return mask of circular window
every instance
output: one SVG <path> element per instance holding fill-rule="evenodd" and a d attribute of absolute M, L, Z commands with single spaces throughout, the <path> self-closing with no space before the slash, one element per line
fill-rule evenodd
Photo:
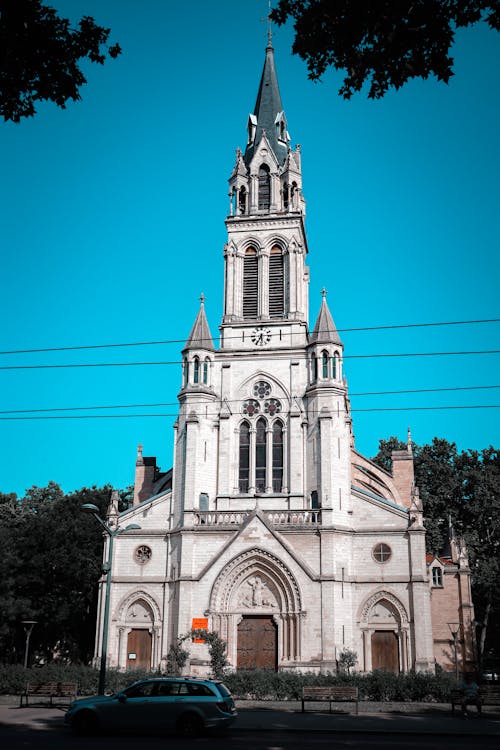
<path fill-rule="evenodd" d="M 147 563 L 151 559 L 152 555 L 152 551 L 150 547 L 146 545 L 140 545 L 135 551 L 134 556 L 136 561 L 141 564 Z"/>
<path fill-rule="evenodd" d="M 254 396 L 260 398 L 264 398 L 268 396 L 271 392 L 271 388 L 270 384 L 264 381 L 259 381 L 254 384 L 253 391 Z"/>
<path fill-rule="evenodd" d="M 243 404 L 243 413 L 249 415 L 247 416 L 252 416 L 260 412 L 260 405 L 256 400 L 252 399 L 247 399 Z"/>
<path fill-rule="evenodd" d="M 387 544 L 383 543 L 378 543 L 373 549 L 372 553 L 375 560 L 380 563 L 385 563 L 391 558 L 392 554 L 392 550 Z"/>
<path fill-rule="evenodd" d="M 281 412 L 281 404 L 279 400 L 272 398 L 265 401 L 264 408 L 265 413 L 269 413 L 272 416 L 277 413 Z"/>

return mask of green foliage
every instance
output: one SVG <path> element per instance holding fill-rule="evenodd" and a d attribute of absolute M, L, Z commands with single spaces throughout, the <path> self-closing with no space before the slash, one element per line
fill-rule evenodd
<path fill-rule="evenodd" d="M 345 648 L 339 653 L 338 662 L 341 669 L 349 674 L 351 669 L 355 667 L 358 661 L 357 653 L 355 651 Z"/>
<path fill-rule="evenodd" d="M 55 660 L 67 662 L 88 661 L 92 655 L 96 618 L 97 582 L 101 574 L 103 540 L 101 531 L 95 520 L 81 511 L 82 503 L 93 502 L 105 515 L 111 491 L 111 487 L 84 489 L 65 496 L 57 484 L 51 483 L 45 488 L 32 487 L 20 500 L 0 495 L 0 542 L 3 553 L 0 557 L 0 659 L 5 662 L 21 662 L 24 654 L 25 634 L 21 624 L 24 619 L 36 620 L 30 643 L 30 663 L 46 663 Z"/>
<path fill-rule="evenodd" d="M 80 87 L 87 82 L 80 66 L 80 61 L 86 59 L 95 63 L 103 64 L 107 54 L 114 59 L 121 51 L 118 44 L 105 48 L 111 30 L 96 25 L 93 18 L 85 16 L 80 20 L 76 29 L 71 29 L 69 19 L 59 17 L 54 9 L 45 5 L 39 0 L 0 0 L 0 48 L 2 52 L 0 72 L 0 114 L 7 120 L 18 122 L 24 117 L 33 116 L 35 112 L 35 101 L 50 100 L 65 109 L 67 100 L 80 100 Z"/>
<path fill-rule="evenodd" d="M 167 654 L 166 675 L 181 675 L 189 656 L 189 651 L 182 646 L 186 639 L 186 636 L 182 637 L 179 637 L 175 643 L 172 643 Z"/>
<path fill-rule="evenodd" d="M 486 653 L 498 657 L 500 646 L 498 639 L 500 614 L 500 591 L 498 585 L 500 574 L 500 452 L 491 446 L 481 451 L 467 450 L 459 452 L 455 444 L 435 437 L 431 443 L 421 446 L 413 445 L 415 469 L 415 481 L 419 488 L 424 511 L 427 549 L 434 554 L 441 554 L 448 541 L 450 524 L 456 534 L 466 542 L 472 579 L 472 590 L 476 620 L 479 624 L 478 642 L 480 659 Z M 391 470 L 391 452 L 406 447 L 392 436 L 387 440 L 381 440 L 378 453 L 373 460 L 384 469 Z"/>
<path fill-rule="evenodd" d="M 365 84 L 369 84 L 368 97 L 381 99 L 390 88 L 399 89 L 412 78 L 426 79 L 431 75 L 446 83 L 453 74 L 453 59 L 449 54 L 457 28 L 470 26 L 481 20 L 486 21 L 491 29 L 500 30 L 500 9 L 497 0 L 457 0 L 416 2 L 412 0 L 385 0 L 381 2 L 366 0 L 279 0 L 270 17 L 277 23 L 282 24 L 293 18 L 295 34 L 292 51 L 306 61 L 311 79 L 318 80 L 329 67 L 347 72 L 339 94 L 348 99 Z"/>
<path fill-rule="evenodd" d="M 358 685 L 361 700 L 444 702 L 449 700 L 451 690 L 455 685 L 454 676 L 446 674 L 419 673 L 395 674 L 378 670 L 370 674 L 317 674 L 292 671 L 277 672 L 264 670 L 241 670 L 224 674 L 224 681 L 236 699 L 271 700 L 300 700 L 303 687 L 307 685 Z M 47 666 L 24 670 L 20 665 L 0 665 L 0 695 L 17 695 L 23 690 L 27 682 L 72 681 L 78 683 L 78 694 L 82 696 L 97 694 L 99 669 L 78 665 L 51 664 Z M 107 672 L 106 693 L 119 692 L 136 680 L 159 675 L 143 670 L 132 670 L 121 672 L 110 668 Z"/>
<path fill-rule="evenodd" d="M 226 655 L 226 643 L 222 640 L 217 632 L 207 631 L 199 629 L 193 629 L 190 634 L 191 637 L 203 640 L 208 646 L 212 671 L 213 676 L 218 679 L 222 678 L 228 663 Z"/>

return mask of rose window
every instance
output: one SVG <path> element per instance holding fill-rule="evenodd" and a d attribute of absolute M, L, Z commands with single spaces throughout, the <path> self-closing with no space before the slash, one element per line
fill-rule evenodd
<path fill-rule="evenodd" d="M 260 406 L 257 400 L 251 399 L 247 399 L 243 404 L 243 413 L 251 417 L 260 412 Z"/>
<path fill-rule="evenodd" d="M 140 545 L 135 551 L 135 558 L 138 563 L 142 564 L 146 563 L 150 560 L 152 555 L 152 551 L 150 547 L 146 545 Z"/>
<path fill-rule="evenodd" d="M 265 400 L 264 409 L 265 413 L 267 413 L 271 416 L 273 416 L 281 411 L 281 404 L 279 400 L 273 398 Z"/>
<path fill-rule="evenodd" d="M 254 396 L 261 399 L 269 396 L 271 392 L 271 388 L 270 384 L 264 381 L 259 381 L 254 384 L 253 391 Z"/>

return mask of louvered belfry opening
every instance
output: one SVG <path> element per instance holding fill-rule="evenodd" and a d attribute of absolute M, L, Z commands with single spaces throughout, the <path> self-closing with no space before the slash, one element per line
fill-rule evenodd
<path fill-rule="evenodd" d="M 283 255 L 281 250 L 278 246 L 274 246 L 271 250 L 269 262 L 269 316 L 272 318 L 282 317 L 284 313 L 284 268 Z"/>
<path fill-rule="evenodd" d="M 269 210 L 270 206 L 270 194 L 271 190 L 270 179 L 270 172 L 269 167 L 264 163 L 259 170 L 258 204 L 259 210 Z"/>
<path fill-rule="evenodd" d="M 245 253 L 243 275 L 243 317 L 246 319 L 253 319 L 257 317 L 258 311 L 258 257 L 255 248 L 248 248 Z"/>

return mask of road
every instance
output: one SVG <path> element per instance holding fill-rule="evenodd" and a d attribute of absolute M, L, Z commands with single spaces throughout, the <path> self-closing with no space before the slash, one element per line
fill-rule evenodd
<path fill-rule="evenodd" d="M 0 745 L 7 750 L 94 750 L 137 750 L 138 746 L 146 745 L 148 750 L 223 750 L 385 750 L 405 748 L 403 750 L 421 750 L 424 744 L 426 750 L 483 750 L 498 749 L 498 736 L 423 735 L 419 734 L 407 735 L 383 733 L 374 734 L 360 733 L 337 734 L 326 731 L 311 732 L 285 731 L 244 731 L 230 730 L 224 734 L 209 735 L 190 740 L 177 737 L 172 734 L 162 736 L 138 735 L 100 736 L 88 738 L 75 737 L 66 728 L 49 726 L 38 729 L 10 725 L 0 727 Z"/>

